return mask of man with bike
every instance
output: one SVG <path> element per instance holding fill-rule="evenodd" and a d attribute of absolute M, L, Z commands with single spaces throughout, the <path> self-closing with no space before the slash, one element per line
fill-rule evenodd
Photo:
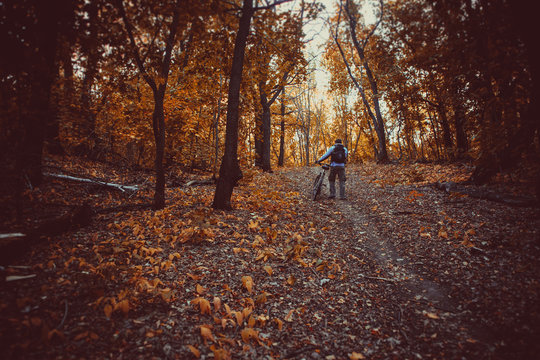
<path fill-rule="evenodd" d="M 336 193 L 335 184 L 336 176 L 340 177 L 339 178 L 340 192 L 340 199 L 346 199 L 345 194 L 345 183 L 346 179 L 345 168 L 345 164 L 347 160 L 348 154 L 348 150 L 342 143 L 342 139 L 336 139 L 334 145 L 329 148 L 327 152 L 316 161 L 317 164 L 323 161 L 329 157 L 331 157 L 330 171 L 329 178 L 329 186 L 330 190 L 329 198 L 335 198 Z"/>

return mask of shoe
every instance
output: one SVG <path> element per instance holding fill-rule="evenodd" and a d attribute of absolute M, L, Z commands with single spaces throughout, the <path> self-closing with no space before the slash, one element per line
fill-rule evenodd
<path fill-rule="evenodd" d="M 329 198 L 327 199 L 333 199 L 336 197 L 332 195 L 331 195 L 327 197 Z"/>
<path fill-rule="evenodd" d="M 340 200 L 347 200 L 347 198 L 345 197 L 340 197 Z"/>

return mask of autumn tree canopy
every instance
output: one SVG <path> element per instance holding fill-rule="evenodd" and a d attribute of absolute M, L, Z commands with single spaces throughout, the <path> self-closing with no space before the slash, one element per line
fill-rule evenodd
<path fill-rule="evenodd" d="M 496 172 L 521 164 L 534 163 L 539 154 L 538 87 L 538 63 L 530 26 L 533 22 L 525 7 L 508 0 L 451 2 L 422 0 L 364 1 L 341 0 L 323 2 L 256 1 L 248 32 L 238 102 L 233 105 L 238 113 L 238 130 L 234 140 L 240 169 L 255 165 L 268 171 L 279 163 L 287 166 L 307 164 L 328 147 L 338 135 L 345 140 L 353 160 L 472 161 L 477 168 L 471 179 L 478 183 L 487 182 Z M 1 58 L 1 124 L 2 162 L 17 178 L 37 185 L 41 180 L 41 156 L 66 153 L 156 169 L 156 207 L 163 207 L 167 170 L 210 170 L 215 176 L 225 150 L 225 138 L 234 47 L 244 6 L 243 1 L 104 1 L 56 1 L 54 8 L 36 0 L 8 1 L 0 3 L 1 40 L 5 55 Z M 327 44 L 316 59 L 309 56 L 310 39 L 304 34 L 314 18 L 323 19 L 316 35 L 326 37 Z M 328 92 L 315 82 L 314 72 L 324 70 L 328 75 Z"/>

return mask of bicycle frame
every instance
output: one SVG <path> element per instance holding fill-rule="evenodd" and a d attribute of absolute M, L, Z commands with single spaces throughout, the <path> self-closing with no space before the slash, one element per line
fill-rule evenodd
<path fill-rule="evenodd" d="M 315 201 L 320 193 L 323 184 L 326 171 L 327 170 L 331 167 L 327 164 L 319 164 L 321 167 L 321 171 L 317 176 L 315 179 L 313 186 L 312 195 L 312 200 Z"/>

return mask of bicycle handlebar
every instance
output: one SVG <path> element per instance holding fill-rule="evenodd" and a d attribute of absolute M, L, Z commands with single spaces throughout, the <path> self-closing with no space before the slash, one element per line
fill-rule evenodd
<path fill-rule="evenodd" d="M 330 167 L 330 165 L 325 163 L 320 162 L 316 162 L 316 164 L 317 164 L 323 168 L 323 169 L 328 170 Z"/>

